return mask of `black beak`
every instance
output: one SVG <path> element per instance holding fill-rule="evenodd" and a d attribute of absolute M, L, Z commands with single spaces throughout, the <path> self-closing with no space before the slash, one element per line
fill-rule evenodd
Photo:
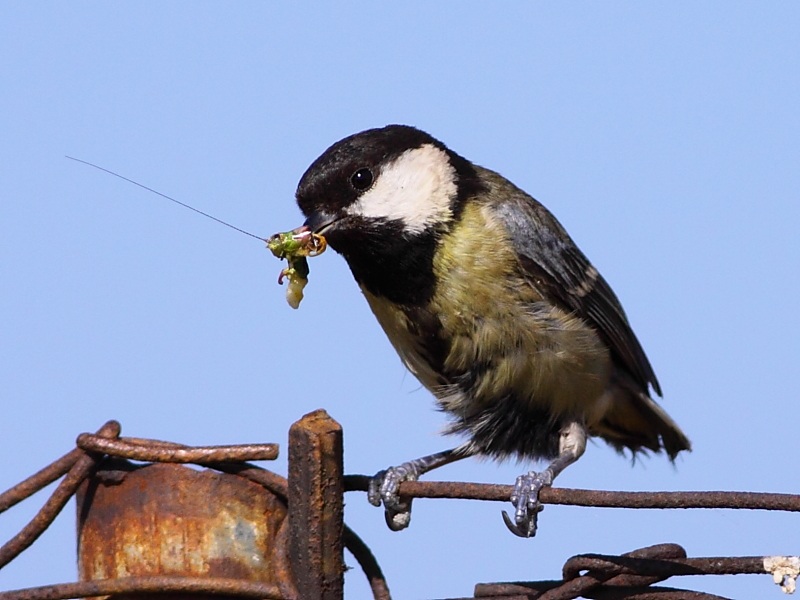
<path fill-rule="evenodd" d="M 337 220 L 337 217 L 326 212 L 322 211 L 316 211 L 307 217 L 303 225 L 315 233 L 324 234 L 324 230 L 331 225 Z"/>

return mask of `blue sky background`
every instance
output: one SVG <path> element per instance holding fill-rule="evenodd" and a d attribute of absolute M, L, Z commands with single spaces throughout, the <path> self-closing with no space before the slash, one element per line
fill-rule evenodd
<path fill-rule="evenodd" d="M 436 433 L 445 424 L 428 395 L 404 369 L 370 313 L 342 259 L 331 252 L 311 262 L 311 280 L 301 310 L 291 311 L 276 280 L 280 265 L 258 243 L 124 182 L 65 159 L 67 154 L 101 164 L 262 236 L 302 223 L 292 195 L 301 173 L 329 144 L 353 132 L 394 122 L 419 125 L 473 161 L 499 171 L 546 204 L 615 287 L 666 391 L 663 404 L 692 438 L 695 450 L 672 466 L 660 456 L 634 466 L 599 442 L 557 481 L 561 486 L 632 490 L 740 490 L 798 492 L 797 381 L 800 273 L 800 5 L 794 2 L 412 3 L 380 4 L 8 2 L 0 4 L 0 389 L 2 397 L 0 490 L 8 488 L 70 448 L 77 433 L 119 418 L 125 434 L 199 444 L 275 441 L 284 446 L 274 469 L 285 474 L 286 434 L 293 420 L 321 406 L 344 425 L 347 472 L 366 473 L 451 446 Z M 569 555 L 586 552 L 618 553 L 660 542 L 679 542 L 693 555 L 799 554 L 797 515 L 727 511 L 639 511 L 547 507 L 534 540 L 519 540 L 504 530 L 498 503 L 417 500 L 411 529 L 393 534 L 363 496 L 347 496 L 346 521 L 373 547 L 397 598 L 469 596 L 476 582 L 556 578 Z M 74 521 L 71 507 L 33 548 L 0 572 L 0 589 L 74 580 Z M 767 576 L 678 580 L 674 583 L 738 598 L 782 598 Z M 529 466 L 468 460 L 435 473 L 435 478 L 508 483 Z M 17 532 L 44 499 L 39 497 L 0 516 L 2 540 Z M 348 598 L 368 597 L 363 575 L 356 569 L 346 575 Z M 303 361 L 309 339 L 319 351 Z"/>

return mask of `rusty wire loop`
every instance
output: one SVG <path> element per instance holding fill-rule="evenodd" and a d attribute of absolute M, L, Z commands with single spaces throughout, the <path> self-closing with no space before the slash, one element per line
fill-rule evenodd
<path fill-rule="evenodd" d="M 640 586 L 650 586 L 666 579 L 669 575 L 663 576 L 659 573 L 654 576 L 644 573 L 623 573 L 616 565 L 599 567 L 596 563 L 587 564 L 587 560 L 598 555 L 580 555 L 571 558 L 566 562 L 562 570 L 563 584 L 557 588 L 544 593 L 541 598 L 545 600 L 558 600 L 565 597 L 569 598 L 576 597 L 603 584 L 610 586 L 614 585 L 631 587 Z M 650 558 L 686 558 L 686 552 L 682 547 L 676 544 L 660 544 L 655 546 L 639 549 L 615 558 L 632 560 Z"/>
<path fill-rule="evenodd" d="M 258 444 L 200 447 L 189 447 L 176 444 L 155 443 L 151 440 L 143 440 L 135 438 L 121 439 L 111 439 L 88 433 L 78 435 L 77 444 L 84 451 L 97 452 L 133 460 L 152 462 L 205 464 L 214 462 L 229 461 L 264 460 L 275 460 L 278 455 L 278 446 L 274 444 Z"/>
<path fill-rule="evenodd" d="M 517 583 L 479 584 L 475 591 L 476 597 L 510 597 L 517 596 L 531 600 L 571 600 L 581 597 L 587 597 L 610 600 L 621 599 L 698 600 L 727 600 L 716 595 L 679 589 L 651 586 L 672 576 L 697 575 L 766 574 L 764 557 L 709 557 L 687 558 L 685 550 L 677 544 L 659 544 L 620 555 L 585 554 L 574 556 L 566 561 L 562 571 L 563 581 L 544 581 Z"/>
<path fill-rule="evenodd" d="M 768 510 L 800 512 L 800 495 L 775 493 L 709 491 L 653 492 L 628 492 L 545 487 L 540 493 L 539 500 L 544 504 L 596 507 L 643 509 L 694 508 L 715 508 Z M 508 501 L 513 489 L 511 485 L 484 484 L 460 482 L 434 482 L 408 481 L 400 484 L 400 496 L 408 498 L 441 498 L 495 501 Z M 345 479 L 345 490 L 350 491 L 367 491 L 370 476 L 360 475 L 347 475 Z"/>
<path fill-rule="evenodd" d="M 276 585 L 226 578 L 166 576 L 143 576 L 60 584 L 0 592 L 0 600 L 57 600 L 117 594 L 142 593 L 159 593 L 166 592 L 223 595 L 257 599 L 282 600 L 286 598 Z"/>

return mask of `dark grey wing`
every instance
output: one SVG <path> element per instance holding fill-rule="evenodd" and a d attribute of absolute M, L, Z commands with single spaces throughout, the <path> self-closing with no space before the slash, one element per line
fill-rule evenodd
<path fill-rule="evenodd" d="M 507 228 L 525 274 L 550 301 L 581 317 L 597 331 L 608 345 L 618 365 L 625 368 L 646 393 L 649 384 L 657 394 L 661 395 L 661 389 L 651 365 L 630 325 L 619 301 L 609 285 L 575 244 L 561 225 L 547 209 L 530 196 L 515 188 L 516 194 L 493 207 Z"/>

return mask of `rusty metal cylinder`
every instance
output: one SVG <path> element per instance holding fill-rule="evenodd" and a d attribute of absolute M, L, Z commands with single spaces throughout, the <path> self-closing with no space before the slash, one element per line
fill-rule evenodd
<path fill-rule="evenodd" d="M 292 589 L 291 572 L 287 567 L 284 529 L 287 511 L 285 502 L 260 485 L 235 475 L 208 470 L 202 471 L 174 464 L 151 464 L 139 466 L 115 460 L 81 486 L 78 495 L 78 556 L 79 576 L 82 581 L 117 578 L 173 575 L 229 578 L 276 585 L 284 589 Z M 178 594 L 169 597 L 188 597 Z"/>

